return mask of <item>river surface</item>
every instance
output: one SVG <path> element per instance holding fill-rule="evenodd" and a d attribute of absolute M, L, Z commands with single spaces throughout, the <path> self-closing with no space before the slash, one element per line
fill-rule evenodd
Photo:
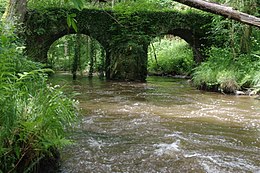
<path fill-rule="evenodd" d="M 61 172 L 66 173 L 182 173 L 186 172 L 203 173 L 239 173 L 245 172 L 260 173 L 260 101 L 252 97 L 223 95 L 222 94 L 199 91 L 189 85 L 187 80 L 157 77 L 148 77 L 147 83 L 115 82 L 109 82 L 96 79 L 89 80 L 85 78 L 72 82 L 70 76 L 57 76 L 53 83 L 62 85 L 66 83 L 69 88 L 79 93 L 77 97 L 81 109 L 82 117 L 71 137 L 74 141 L 74 145 L 64 148 L 62 152 L 62 168 Z"/>

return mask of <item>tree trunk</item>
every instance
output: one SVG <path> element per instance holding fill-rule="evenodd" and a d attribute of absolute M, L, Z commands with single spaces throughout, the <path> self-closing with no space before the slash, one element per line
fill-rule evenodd
<path fill-rule="evenodd" d="M 101 58 L 100 56 L 101 60 L 101 64 L 99 68 L 99 77 L 102 79 L 104 77 L 105 65 L 105 56 L 106 56 L 104 48 L 101 48 Z"/>
<path fill-rule="evenodd" d="M 227 18 L 233 19 L 246 24 L 258 27 L 259 29 L 260 27 L 260 18 L 235 10 L 231 7 L 215 3 L 208 2 L 203 0 L 173 0 L 175 1 L 201 10 L 219 15 L 221 15 Z"/>
<path fill-rule="evenodd" d="M 94 58 L 95 54 L 94 41 L 93 39 L 89 38 L 90 53 L 89 59 L 90 63 L 89 61 L 90 70 L 89 68 L 89 73 L 88 77 L 91 78 L 93 77 L 94 67 L 94 60 L 95 56 Z"/>
<path fill-rule="evenodd" d="M 252 26 L 243 26 L 243 33 L 241 37 L 240 46 L 240 52 L 244 54 L 246 54 L 250 53 L 251 49 L 251 44 L 252 40 L 251 34 L 252 36 Z M 260 7 L 260 0 L 258 3 L 257 0 L 252 0 L 254 1 L 245 1 L 244 4 L 244 9 L 246 13 L 252 14 L 256 14 L 257 12 L 257 6 L 260 10 L 259 5 Z"/>
<path fill-rule="evenodd" d="M 160 66 L 159 66 L 157 57 L 155 48 L 153 44 L 154 43 L 151 43 L 152 51 L 154 55 L 155 63 L 156 61 L 157 70 L 159 70 Z"/>
<path fill-rule="evenodd" d="M 25 15 L 27 10 L 27 0 L 9 0 L 9 1 L 4 14 L 2 18 L 2 20 L 8 23 L 9 23 L 13 24 L 18 23 L 18 24 L 23 22 L 24 20 Z"/>
<path fill-rule="evenodd" d="M 64 43 L 64 56 L 66 59 L 69 55 L 68 50 L 68 40 L 65 40 Z"/>
<path fill-rule="evenodd" d="M 112 0 L 111 5 L 112 9 L 113 9 L 115 4 L 115 0 Z"/>
<path fill-rule="evenodd" d="M 80 62 L 79 63 L 80 59 L 80 51 L 81 47 L 80 42 L 80 36 L 78 33 L 75 38 L 76 42 L 75 43 L 74 52 L 75 50 L 74 55 L 74 57 L 72 66 L 72 70 L 73 80 L 76 80 L 77 76 L 77 72 L 79 68 Z"/>
<path fill-rule="evenodd" d="M 240 47 L 240 52 L 244 54 L 249 53 L 251 48 L 251 41 L 252 27 L 250 26 L 244 26 L 243 29 L 243 34 L 241 38 Z"/>

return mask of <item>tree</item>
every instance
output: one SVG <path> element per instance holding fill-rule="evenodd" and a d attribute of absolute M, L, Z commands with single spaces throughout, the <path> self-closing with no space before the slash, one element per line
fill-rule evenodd
<path fill-rule="evenodd" d="M 94 60 L 96 55 L 95 50 L 95 43 L 93 39 L 89 38 L 89 43 L 88 41 L 90 51 L 89 54 L 89 62 L 90 60 L 89 67 L 90 65 L 89 74 L 89 78 L 92 78 L 93 77 L 94 67 Z"/>
<path fill-rule="evenodd" d="M 80 66 L 81 49 L 81 36 L 80 34 L 76 34 L 75 41 L 76 43 L 74 49 L 75 52 L 74 53 L 72 68 L 73 80 L 77 80 L 76 79 L 77 72 Z"/>
<path fill-rule="evenodd" d="M 5 12 L 2 18 L 3 21 L 14 24 L 15 22 L 20 23 L 22 23 L 24 20 L 25 15 L 27 11 L 27 6 L 28 0 L 9 0 L 8 3 L 7 8 L 6 6 Z M 82 9 L 83 5 L 83 4 L 82 0 L 66 0 L 63 2 L 67 3 L 70 1 L 74 4 L 75 8 L 80 9 Z"/>
<path fill-rule="evenodd" d="M 236 20 L 243 23 L 258 27 L 259 29 L 260 27 L 260 18 L 250 15 L 246 13 L 241 12 L 236 10 L 231 7 L 215 3 L 208 2 L 203 0 L 174 0 L 176 1 L 183 4 L 208 12 L 223 16 L 228 18 Z"/>
<path fill-rule="evenodd" d="M 8 23 L 14 24 L 16 22 L 20 23 L 23 22 L 25 14 L 26 14 L 27 8 L 27 0 L 9 0 L 9 1 L 4 14 L 2 18 L 2 20 Z"/>

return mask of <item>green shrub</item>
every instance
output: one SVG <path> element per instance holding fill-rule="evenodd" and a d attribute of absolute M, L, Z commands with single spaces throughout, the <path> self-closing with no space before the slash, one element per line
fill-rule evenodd
<path fill-rule="evenodd" d="M 254 91 L 253 89 L 254 94 L 255 93 L 260 93 L 260 71 L 257 71 L 257 73 L 256 71 L 252 80 L 253 86 Z"/>
<path fill-rule="evenodd" d="M 61 90 L 46 84 L 47 77 L 45 73 L 50 71 L 46 69 L 40 69 L 39 65 L 27 60 L 22 54 L 21 46 L 17 40 L 16 36 L 12 32 L 10 33 L 1 30 L 0 45 L 0 106 L 1 104 L 0 113 L 0 172 L 35 172 L 39 163 L 44 159 L 54 157 L 55 150 L 69 143 L 69 140 L 65 140 L 65 132 L 76 118 L 76 109 L 75 102 L 69 99 L 63 94 Z"/>
<path fill-rule="evenodd" d="M 237 82 L 236 73 L 235 71 L 229 70 L 223 70 L 225 71 L 220 71 L 216 77 L 217 81 L 218 85 L 219 83 L 219 88 L 222 92 L 227 93 L 235 93 L 236 90 L 240 89 L 240 87 Z"/>
<path fill-rule="evenodd" d="M 205 63 L 205 62 L 198 66 L 199 67 L 195 68 L 195 72 L 193 74 L 193 81 L 194 85 L 198 87 L 199 89 L 210 90 L 218 90 L 218 84 L 216 78 L 218 71 L 217 71 L 211 67 L 209 63 Z"/>
<path fill-rule="evenodd" d="M 242 54 L 234 58 L 230 49 L 226 48 L 227 49 L 219 48 L 212 48 L 209 52 L 209 57 L 206 62 L 204 62 L 199 66 L 195 68 L 193 75 L 193 81 L 194 85 L 200 88 L 208 90 L 216 90 L 221 91 L 227 93 L 233 93 L 237 90 L 240 89 L 255 88 L 257 85 L 259 77 L 256 76 L 260 70 L 260 58 L 256 56 Z"/>

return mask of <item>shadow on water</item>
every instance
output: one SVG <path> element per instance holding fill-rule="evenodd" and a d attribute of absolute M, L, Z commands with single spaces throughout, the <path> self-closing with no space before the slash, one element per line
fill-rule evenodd
<path fill-rule="evenodd" d="M 77 96 L 83 116 L 81 121 L 71 136 L 75 144 L 66 148 L 62 152 L 63 163 L 61 172 L 79 172 L 141 172 L 160 172 L 164 173 L 173 172 L 256 172 L 260 172 L 260 102 L 250 97 L 227 96 L 218 94 L 199 91 L 189 86 L 186 80 L 169 78 L 149 77 L 147 83 L 113 82 L 108 82 L 95 79 L 90 80 L 83 78 L 75 82 L 65 76 L 57 76 L 51 82 L 62 85 L 67 82 L 67 92 L 75 91 L 81 94 Z"/>

